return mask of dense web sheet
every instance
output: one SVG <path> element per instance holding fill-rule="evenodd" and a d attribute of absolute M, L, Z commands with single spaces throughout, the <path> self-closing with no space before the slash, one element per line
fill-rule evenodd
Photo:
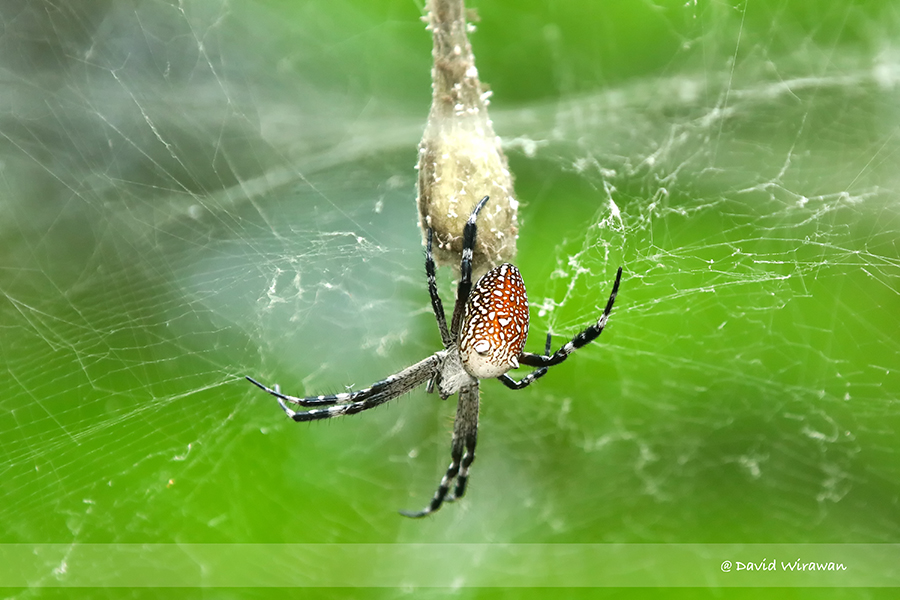
<path fill-rule="evenodd" d="M 536 3 L 520 15 L 484 6 L 474 42 L 483 78 L 495 89 L 492 117 L 509 155 L 522 207 L 518 263 L 533 310 L 529 351 L 538 352 L 548 329 L 557 345 L 600 314 L 618 265 L 626 270 L 608 331 L 527 391 L 511 392 L 497 382 L 483 384 L 479 450 L 466 500 L 423 523 L 402 523 L 395 510 L 423 505 L 445 465 L 453 405 L 420 391 L 359 417 L 301 427 L 286 419 L 274 400 L 242 381 L 248 374 L 296 395 L 365 387 L 433 352 L 441 344 L 430 313 L 414 206 L 415 150 L 428 106 L 428 41 L 415 6 L 301 3 L 280 9 L 212 2 L 111 4 L 91 12 L 45 5 L 0 10 L 4 101 L 0 122 L 0 383 L 0 531 L 5 542 L 358 542 L 425 541 L 610 542 L 897 542 L 900 468 L 897 439 L 900 380 L 900 274 L 897 164 L 900 146 L 900 15 L 895 7 L 827 2 L 815 16 L 789 3 L 643 5 L 634 9 L 642 28 L 611 8 L 599 43 L 565 2 Z M 518 27 L 527 32 L 511 59 L 504 51 Z M 439 273 L 445 305 L 453 295 L 449 269 Z M 648 47 L 645 59 L 626 60 L 640 44 Z"/>

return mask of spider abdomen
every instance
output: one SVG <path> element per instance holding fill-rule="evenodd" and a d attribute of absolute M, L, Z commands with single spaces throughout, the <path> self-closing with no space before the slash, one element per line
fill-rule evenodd
<path fill-rule="evenodd" d="M 491 269 L 475 284 L 467 301 L 459 339 L 458 347 L 463 366 L 470 375 L 479 378 L 492 378 L 497 377 L 518 366 L 518 356 L 522 353 L 527 337 L 529 318 L 526 290 L 520 272 L 514 265 L 506 263 Z"/>

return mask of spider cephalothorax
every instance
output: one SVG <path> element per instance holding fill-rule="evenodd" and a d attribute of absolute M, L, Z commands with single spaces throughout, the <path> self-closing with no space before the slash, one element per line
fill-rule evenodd
<path fill-rule="evenodd" d="M 401 511 L 406 517 L 422 517 L 463 496 L 466 489 L 469 468 L 474 460 L 478 423 L 479 379 L 496 378 L 511 389 L 522 389 L 544 375 L 548 368 L 564 361 L 572 352 L 595 339 L 603 331 L 617 295 L 622 269 L 618 269 L 611 294 L 600 318 L 551 355 L 550 350 L 551 337 L 547 336 L 544 354 L 524 352 L 529 320 L 527 298 L 523 281 L 517 267 L 507 263 L 491 269 L 471 287 L 472 256 L 476 235 L 476 221 L 479 212 L 488 200 L 486 195 L 475 207 L 463 230 L 463 247 L 456 301 L 449 329 L 437 289 L 432 251 L 433 232 L 429 230 L 427 235 L 426 270 L 431 301 L 444 349 L 400 372 L 359 391 L 300 398 L 282 394 L 279 387 L 270 388 L 249 377 L 249 381 L 276 397 L 285 413 L 295 421 L 310 421 L 357 413 L 377 406 L 400 396 L 425 383 L 429 393 L 437 387 L 440 396 L 445 399 L 458 392 L 459 398 L 451 445 L 451 462 L 430 504 L 420 512 Z M 505 373 L 521 365 L 537 367 L 518 382 Z M 312 408 L 304 411 L 293 411 L 286 403 Z M 455 479 L 454 493 L 448 493 Z"/>

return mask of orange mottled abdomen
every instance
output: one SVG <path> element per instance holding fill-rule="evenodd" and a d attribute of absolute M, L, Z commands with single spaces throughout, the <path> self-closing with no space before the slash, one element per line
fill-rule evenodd
<path fill-rule="evenodd" d="M 459 341 L 459 350 L 464 368 L 471 376 L 483 379 L 497 377 L 518 366 L 517 359 L 524 347 L 528 331 L 529 317 L 526 291 L 520 272 L 513 264 L 504 263 L 490 270 L 475 284 L 467 301 Z"/>

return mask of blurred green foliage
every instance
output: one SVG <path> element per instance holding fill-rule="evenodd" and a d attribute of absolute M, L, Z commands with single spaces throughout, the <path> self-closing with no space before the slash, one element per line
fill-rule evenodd
<path fill-rule="evenodd" d="M 599 314 L 618 264 L 627 270 L 609 332 L 530 389 L 516 393 L 485 382 L 478 456 L 468 498 L 423 522 L 404 521 L 394 511 L 426 503 L 445 468 L 453 407 L 419 391 L 369 415 L 299 427 L 241 379 L 248 373 L 301 395 L 364 386 L 434 351 L 440 343 L 428 308 L 414 207 L 415 154 L 430 99 L 430 42 L 416 2 L 343 0 L 334 2 L 186 3 L 2 9 L 8 104 L 0 115 L 0 280 L 1 368 L 0 437 L 2 543 L 568 542 L 583 543 L 896 543 L 898 536 L 897 398 L 900 386 L 897 235 L 898 11 L 890 2 L 495 2 L 479 5 L 472 41 L 523 202 L 519 260 L 532 299 L 532 351 L 548 329 L 559 344 Z M 455 595 L 502 597 L 513 592 L 471 589 Z M 846 590 L 835 597 L 881 597 L 876 591 Z M 446 306 L 452 305 L 448 270 L 440 284 Z"/>

